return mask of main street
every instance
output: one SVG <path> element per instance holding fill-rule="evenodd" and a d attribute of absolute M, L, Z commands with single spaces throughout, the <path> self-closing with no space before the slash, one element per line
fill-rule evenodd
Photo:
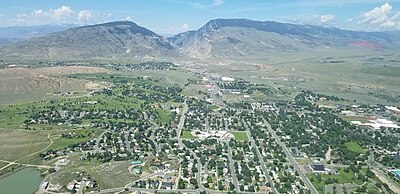
<path fill-rule="evenodd" d="M 228 152 L 228 156 L 229 164 L 232 176 L 232 180 L 235 187 L 235 191 L 239 191 L 239 183 L 236 175 L 236 171 L 234 166 L 234 162 L 232 158 L 232 151 L 228 141 L 226 144 L 227 144 Z"/>
<path fill-rule="evenodd" d="M 297 162 L 294 158 L 293 156 L 287 148 L 281 141 L 280 139 L 272 129 L 269 123 L 263 117 L 264 124 L 267 128 L 268 131 L 279 145 L 280 145 L 290 162 L 293 166 L 301 178 L 302 180 L 309 189 L 312 194 L 318 194 L 317 190 L 315 188 L 312 184 L 304 174 L 301 170 Z"/>
<path fill-rule="evenodd" d="M 253 148 L 255 148 L 257 156 L 259 160 L 262 170 L 264 173 L 264 174 L 271 186 L 271 189 L 273 193 L 278 193 L 275 188 L 272 179 L 269 174 L 262 156 L 252 136 L 249 128 L 245 121 L 242 121 L 246 129 L 246 132 Z"/>

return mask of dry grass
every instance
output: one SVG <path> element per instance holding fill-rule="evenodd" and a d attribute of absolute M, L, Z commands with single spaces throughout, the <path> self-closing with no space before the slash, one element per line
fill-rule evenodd
<path fill-rule="evenodd" d="M 45 147 L 49 145 L 49 140 L 46 135 L 42 134 L 42 132 L 38 132 L 19 130 L 0 130 L 0 159 L 5 160 L 13 161 L 45 148 Z"/>
<path fill-rule="evenodd" d="M 67 67 L 50 67 L 29 69 L 25 68 L 16 68 L 0 69 L 0 104 L 11 104 L 22 103 L 36 100 L 40 100 L 44 98 L 56 98 L 55 93 L 59 92 L 63 93 L 70 92 L 75 92 L 80 94 L 89 92 L 87 90 L 95 90 L 104 87 L 103 84 L 92 82 L 85 80 L 71 79 L 62 77 L 62 75 L 82 73 L 97 73 L 110 71 L 105 69 L 96 67 L 72 66 Z"/>

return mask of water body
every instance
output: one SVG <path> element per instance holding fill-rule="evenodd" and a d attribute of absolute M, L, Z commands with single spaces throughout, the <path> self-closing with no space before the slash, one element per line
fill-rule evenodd
<path fill-rule="evenodd" d="M 37 191 L 42 180 L 40 173 L 37 169 L 33 168 L 25 168 L 13 174 L 8 176 L 1 179 L 0 180 L 0 193 L 8 194 L 31 194 L 36 192 Z"/>

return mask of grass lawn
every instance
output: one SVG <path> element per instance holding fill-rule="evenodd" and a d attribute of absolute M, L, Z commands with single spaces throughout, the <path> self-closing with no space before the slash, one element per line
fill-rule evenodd
<path fill-rule="evenodd" d="M 156 110 L 158 117 L 159 115 L 158 121 L 159 121 L 164 124 L 168 124 L 170 122 L 171 118 L 171 113 L 170 111 L 158 108 Z"/>
<path fill-rule="evenodd" d="M 343 119 L 350 122 L 351 121 L 359 121 L 363 123 L 367 123 L 371 121 L 369 121 L 370 119 L 370 117 L 366 116 L 341 116 Z"/>
<path fill-rule="evenodd" d="M 310 165 L 314 163 L 313 162 L 311 159 L 307 158 L 295 158 L 296 161 L 300 164 L 306 165 Z"/>
<path fill-rule="evenodd" d="M 193 131 L 182 131 L 182 133 L 181 138 L 188 139 L 196 139 L 199 138 L 194 136 L 190 133 Z"/>
<path fill-rule="evenodd" d="M 249 139 L 247 133 L 245 132 L 230 132 L 235 136 L 235 140 L 244 141 Z"/>
<path fill-rule="evenodd" d="M 208 108 L 210 110 L 218 109 L 219 107 L 215 105 L 208 105 L 207 109 Z"/>
<path fill-rule="evenodd" d="M 351 152 L 358 153 L 364 153 L 366 152 L 358 143 L 354 142 L 348 142 L 344 145 L 346 145 L 347 149 L 351 151 Z"/>
<path fill-rule="evenodd" d="M 75 144 L 89 141 L 91 139 L 95 138 L 101 134 L 104 130 L 105 129 L 81 129 L 79 130 L 74 130 L 73 132 L 77 134 L 84 134 L 85 136 L 86 137 L 76 138 L 62 138 L 64 137 L 54 138 L 53 141 L 54 141 L 53 144 L 48 148 L 55 150 L 65 148 L 71 145 Z"/>
<path fill-rule="evenodd" d="M 362 185 L 363 183 L 363 181 L 359 180 L 355 175 L 355 173 L 351 171 L 348 173 L 344 172 L 344 169 L 340 169 L 339 172 L 339 174 L 331 174 L 333 175 L 326 174 L 322 174 L 321 177 L 321 182 L 319 182 L 316 175 L 314 174 L 307 174 L 307 177 L 312 183 L 318 191 L 320 193 L 324 193 L 325 185 L 325 180 L 327 180 L 329 178 L 333 178 L 338 180 L 338 184 L 351 183 L 357 184 L 358 185 Z"/>

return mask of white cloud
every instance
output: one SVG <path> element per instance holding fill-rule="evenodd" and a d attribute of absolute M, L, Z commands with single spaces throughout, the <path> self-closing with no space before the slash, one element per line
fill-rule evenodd
<path fill-rule="evenodd" d="M 49 13 L 40 9 L 38 10 L 33 11 L 33 15 L 36 16 L 40 16 L 38 17 L 43 16 L 48 16 L 49 14 Z"/>
<path fill-rule="evenodd" d="M 329 23 L 333 21 L 334 21 L 336 16 L 331 14 L 326 14 L 328 15 L 321 15 L 320 18 L 320 22 L 323 24 Z"/>
<path fill-rule="evenodd" d="M 74 10 L 69 6 L 64 5 L 54 9 L 50 9 L 46 10 L 40 9 L 35 10 L 29 13 L 23 13 L 17 14 L 14 19 L 9 20 L 9 25 L 39 25 L 53 23 L 51 24 L 70 23 L 82 24 L 85 23 L 96 23 L 101 22 L 108 21 L 113 17 L 112 13 L 103 13 L 90 10 Z"/>
<path fill-rule="evenodd" d="M 392 9 L 393 7 L 388 3 L 386 3 L 382 5 L 364 13 L 362 16 L 361 21 L 357 22 L 360 24 L 364 24 L 366 29 L 373 30 L 384 30 L 399 29 L 400 27 L 400 12 L 396 13 L 397 14 L 392 14 Z"/>
<path fill-rule="evenodd" d="M 185 31 L 189 29 L 189 25 L 185 23 L 181 26 L 181 28 L 184 32 Z"/>
<path fill-rule="evenodd" d="M 65 18 L 66 17 L 70 16 L 73 12 L 71 8 L 72 7 L 67 6 L 64 6 L 64 5 L 59 8 L 54 10 L 50 10 L 50 13 L 52 17 L 53 18 L 57 21 L 59 21 Z"/>
<path fill-rule="evenodd" d="M 131 17 L 129 16 L 127 16 L 124 20 L 128 21 L 132 21 Z"/>
<path fill-rule="evenodd" d="M 218 6 L 222 5 L 224 2 L 224 0 L 213 0 L 213 5 Z"/>
<path fill-rule="evenodd" d="M 93 11 L 87 10 L 83 10 L 79 12 L 78 15 L 78 20 L 82 22 L 87 22 L 91 20 L 92 18 L 93 20 L 94 14 L 91 12 Z"/>

